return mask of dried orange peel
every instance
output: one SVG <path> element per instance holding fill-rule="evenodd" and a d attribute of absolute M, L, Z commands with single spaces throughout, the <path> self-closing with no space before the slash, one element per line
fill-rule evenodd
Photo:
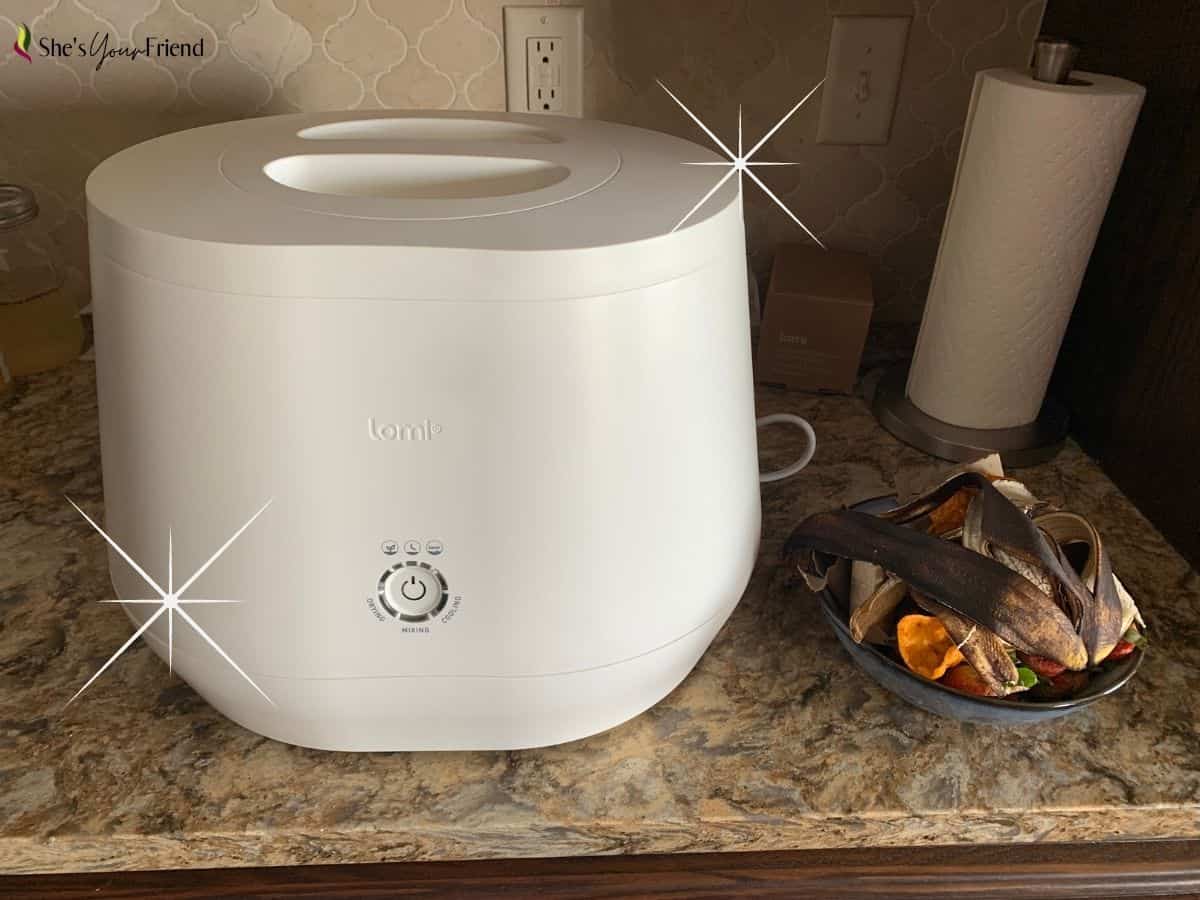
<path fill-rule="evenodd" d="M 931 534 L 942 535 L 963 527 L 970 502 L 977 492 L 964 488 L 957 491 L 941 504 L 933 509 L 929 514 L 930 522 L 929 530 Z"/>
<path fill-rule="evenodd" d="M 940 621 L 936 617 L 912 614 L 901 618 L 897 624 L 896 630 L 899 653 L 907 666 L 914 672 L 932 680 L 940 679 L 950 668 L 964 662 L 964 657 Z"/>

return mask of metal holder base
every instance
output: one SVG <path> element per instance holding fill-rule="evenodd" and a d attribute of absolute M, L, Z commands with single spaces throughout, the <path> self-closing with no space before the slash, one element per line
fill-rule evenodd
<path fill-rule="evenodd" d="M 992 453 L 999 453 L 1005 467 L 1016 468 L 1045 462 L 1056 455 L 1066 438 L 1068 417 L 1065 407 L 1047 396 L 1037 420 L 1025 426 L 999 429 L 975 429 L 955 426 L 931 417 L 916 407 L 905 395 L 909 369 L 907 364 L 889 369 L 877 385 L 872 410 L 883 427 L 902 441 L 933 456 L 952 461 L 967 462 Z"/>

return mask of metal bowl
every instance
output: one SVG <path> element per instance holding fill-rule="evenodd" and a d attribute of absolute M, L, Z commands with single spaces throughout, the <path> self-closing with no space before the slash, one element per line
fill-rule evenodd
<path fill-rule="evenodd" d="M 856 664 L 887 690 L 916 706 L 936 715 L 975 723 L 996 725 L 1034 723 L 1069 715 L 1117 691 L 1131 679 L 1141 663 L 1146 651 L 1139 646 L 1129 656 L 1094 673 L 1083 691 L 1068 700 L 1024 700 L 982 697 L 966 693 L 919 676 L 872 645 L 855 643 L 844 614 L 845 605 L 828 588 L 820 593 L 821 609 L 838 639 Z M 876 514 L 897 505 L 894 496 L 865 501 L 854 506 L 854 510 Z"/>

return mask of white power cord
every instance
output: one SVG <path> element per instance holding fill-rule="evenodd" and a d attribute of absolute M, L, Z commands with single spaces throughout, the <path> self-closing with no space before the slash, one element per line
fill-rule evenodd
<path fill-rule="evenodd" d="M 808 421 L 799 416 L 786 413 L 777 413 L 761 417 L 756 420 L 757 427 L 781 423 L 793 424 L 801 429 L 807 437 L 807 446 L 800 458 L 786 467 L 765 473 L 760 473 L 759 478 L 762 483 L 779 481 L 788 478 L 802 470 L 812 460 L 817 444 L 817 439 L 814 430 Z"/>

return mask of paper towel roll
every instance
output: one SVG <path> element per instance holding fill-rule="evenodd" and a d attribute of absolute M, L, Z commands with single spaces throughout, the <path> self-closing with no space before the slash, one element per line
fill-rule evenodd
<path fill-rule="evenodd" d="M 1025 426 L 1037 418 L 1060 344 L 1144 96 L 1144 87 L 1118 78 L 1083 72 L 1074 73 L 1070 84 L 1036 82 L 1028 73 L 995 68 L 977 73 L 948 211 L 907 388 L 909 399 L 927 415 L 962 428 L 991 429 Z"/>

